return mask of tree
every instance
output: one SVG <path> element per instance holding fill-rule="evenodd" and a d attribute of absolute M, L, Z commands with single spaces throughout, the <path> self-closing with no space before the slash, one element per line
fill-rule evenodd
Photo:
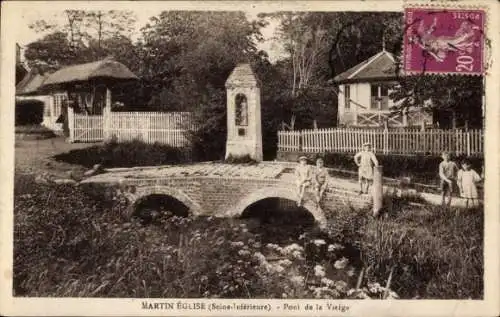
<path fill-rule="evenodd" d="M 65 18 L 63 23 L 59 23 L 48 20 L 38 20 L 32 23 L 29 27 L 39 33 L 46 34 L 41 40 L 28 44 L 29 54 L 25 57 L 35 61 L 65 65 L 94 61 L 107 56 L 109 53 L 110 49 L 106 47 L 106 42 L 114 43 L 117 39 L 130 38 L 130 33 L 133 28 L 136 19 L 131 11 L 114 11 L 116 10 L 105 11 L 65 10 L 63 14 Z M 38 49 L 43 49 L 39 54 Z M 57 51 L 61 51 L 60 55 Z M 46 51 L 50 53 L 43 53 Z"/>
<path fill-rule="evenodd" d="M 94 31 L 95 35 L 92 37 L 96 38 L 97 44 L 97 48 L 100 50 L 103 39 L 123 36 L 130 37 L 132 31 L 136 20 L 133 11 L 118 10 L 120 11 L 115 10 L 105 11 L 97 10 L 99 11 L 92 11 L 86 12 L 84 25 L 88 28 Z"/>
<path fill-rule="evenodd" d="M 259 30 L 262 24 L 256 21 L 249 21 L 243 12 L 230 12 L 165 11 L 156 16 L 142 29 L 144 64 L 142 76 L 149 86 L 152 97 L 148 105 L 154 109 L 176 111 L 193 111 L 199 129 L 191 136 L 198 146 L 198 153 L 205 159 L 220 159 L 224 154 L 226 124 L 225 117 L 226 112 L 225 83 L 230 73 L 238 63 L 251 61 L 258 52 L 255 43 L 261 36 Z"/>
<path fill-rule="evenodd" d="M 399 82 L 394 88 L 390 96 L 398 105 L 394 110 L 399 111 L 411 108 L 419 108 L 436 114 L 441 127 L 455 127 L 467 124 L 469 127 L 482 128 L 482 100 L 483 84 L 482 77 L 476 76 L 443 76 L 428 74 L 420 74 L 422 75 L 409 76 L 400 78 Z"/>

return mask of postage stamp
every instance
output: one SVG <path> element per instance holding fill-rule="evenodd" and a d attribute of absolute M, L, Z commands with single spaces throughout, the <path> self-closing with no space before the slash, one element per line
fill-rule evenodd
<path fill-rule="evenodd" d="M 420 7 L 406 7 L 405 15 L 404 56 L 404 70 L 407 74 L 430 73 L 472 75 L 484 74 L 485 24 L 486 15 L 484 10 L 478 9 L 451 9 Z"/>

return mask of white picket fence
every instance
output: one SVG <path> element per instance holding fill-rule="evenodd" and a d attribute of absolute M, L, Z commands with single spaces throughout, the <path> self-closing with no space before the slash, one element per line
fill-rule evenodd
<path fill-rule="evenodd" d="M 73 114 L 73 120 L 69 119 L 70 142 L 95 142 L 114 139 L 118 141 L 126 141 L 139 140 L 151 144 L 157 142 L 177 147 L 184 147 L 190 144 L 186 134 L 189 130 L 193 130 L 194 126 L 191 113 L 185 112 L 171 112 L 167 113 L 155 112 L 111 112 L 107 114 L 95 116 L 77 114 Z"/>
<path fill-rule="evenodd" d="M 475 155 L 483 154 L 483 130 L 444 130 L 434 129 L 422 131 L 418 129 L 410 130 L 396 130 L 345 128 L 307 130 L 295 131 L 278 131 L 278 151 L 296 151 L 316 153 L 323 152 L 355 152 L 360 150 L 363 143 L 371 142 L 374 152 L 388 154 L 427 154 L 438 155 L 444 151 L 448 151 L 457 154 Z"/>

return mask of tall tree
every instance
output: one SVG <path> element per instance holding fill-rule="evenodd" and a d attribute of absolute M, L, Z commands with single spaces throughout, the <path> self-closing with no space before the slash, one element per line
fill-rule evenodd
<path fill-rule="evenodd" d="M 133 13 L 129 11 L 115 11 L 117 10 L 103 11 L 67 10 L 63 12 L 64 22 L 57 22 L 49 20 L 37 20 L 28 26 L 37 32 L 46 35 L 42 39 L 29 44 L 30 53 L 29 55 L 31 59 L 38 60 L 49 63 L 50 62 L 64 65 L 95 60 L 106 56 L 109 52 L 109 48 L 106 48 L 105 43 L 108 40 L 113 43 L 113 38 L 129 38 L 135 22 L 135 17 Z M 45 56 L 41 53 L 39 57 L 35 48 L 47 46 L 57 38 L 56 45 L 51 51 L 62 50 L 66 54 L 51 54 L 51 57 L 58 57 L 58 59 L 44 60 Z M 71 54 L 66 53 L 71 50 Z M 66 40 L 62 39 L 65 35 Z"/>
<path fill-rule="evenodd" d="M 136 21 L 136 17 L 132 11 L 120 10 L 103 11 L 100 10 L 96 11 L 86 11 L 84 25 L 93 32 L 93 38 L 96 39 L 97 49 L 101 49 L 103 40 L 109 38 L 120 36 L 130 37 Z"/>

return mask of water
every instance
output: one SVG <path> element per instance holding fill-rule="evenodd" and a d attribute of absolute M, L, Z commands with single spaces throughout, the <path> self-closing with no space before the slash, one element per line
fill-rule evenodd
<path fill-rule="evenodd" d="M 361 263 L 358 250 L 354 247 L 340 243 L 331 239 L 328 234 L 320 230 L 316 224 L 314 218 L 306 209 L 297 206 L 295 202 L 277 198 L 262 200 L 247 207 L 240 218 L 225 218 L 199 217 L 190 221 L 188 225 L 178 227 L 178 231 L 174 230 L 176 225 L 168 227 L 168 240 L 175 245 L 180 243 L 180 236 L 186 235 L 186 231 L 192 232 L 197 231 L 201 232 L 208 231 L 213 232 L 218 229 L 225 228 L 220 234 L 227 241 L 241 240 L 244 236 L 260 244 L 258 251 L 264 255 L 271 263 L 284 258 L 269 248 L 269 244 L 276 245 L 282 248 L 294 244 L 304 248 L 303 255 L 305 259 L 304 265 L 314 276 L 314 267 L 319 264 L 325 268 L 325 277 L 334 281 L 342 280 L 346 282 L 349 288 L 354 287 L 361 267 Z M 141 203 L 136 214 L 141 217 L 143 224 L 154 230 L 160 218 L 166 215 L 187 216 L 187 209 L 172 199 L 159 196 Z M 347 265 L 340 269 L 336 266 L 338 261 L 347 259 Z M 240 231 L 233 233 L 232 228 L 244 229 L 245 235 Z M 211 236 L 214 241 L 218 238 Z M 334 245 L 336 250 L 331 250 Z M 161 234 L 165 235 L 165 230 Z"/>

